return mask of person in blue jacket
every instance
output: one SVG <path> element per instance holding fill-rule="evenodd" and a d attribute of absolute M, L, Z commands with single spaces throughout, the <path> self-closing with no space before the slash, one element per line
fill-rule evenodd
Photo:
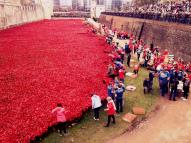
<path fill-rule="evenodd" d="M 161 91 L 161 95 L 164 96 L 166 96 L 164 95 L 168 93 L 168 84 L 170 77 L 169 79 L 170 74 L 163 70 L 162 70 L 159 75 L 159 83 Z"/>
<path fill-rule="evenodd" d="M 170 78 L 170 74 L 168 70 L 167 69 L 166 67 L 164 72 L 167 78 L 167 84 L 165 86 L 165 94 L 168 94 L 169 90 L 169 86 Z"/>
<path fill-rule="evenodd" d="M 114 88 L 111 82 L 110 82 L 107 88 L 108 96 L 112 98 L 112 100 L 115 100 L 114 89 Z"/>
<path fill-rule="evenodd" d="M 123 95 L 125 91 L 125 89 L 122 83 L 121 82 L 118 86 L 118 89 L 117 87 L 115 94 L 116 92 L 116 111 L 117 113 L 122 112 L 123 112 Z"/>

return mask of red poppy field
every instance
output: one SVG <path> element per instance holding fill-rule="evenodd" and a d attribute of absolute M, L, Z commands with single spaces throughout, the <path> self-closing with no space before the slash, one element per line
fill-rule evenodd
<path fill-rule="evenodd" d="M 0 142 L 13 143 L 19 142 L 24 143 L 28 142 L 36 136 L 40 135 L 46 131 L 48 127 L 53 125 L 57 122 L 55 116 L 51 114 L 51 112 L 58 102 L 63 104 L 67 111 L 67 119 L 71 120 L 82 115 L 82 111 L 87 110 L 87 108 L 91 106 L 90 93 L 95 92 L 103 98 L 106 96 L 106 87 L 103 82 L 106 77 L 107 67 L 109 60 L 107 55 L 104 51 L 109 48 L 105 43 L 104 38 L 98 37 L 91 32 L 89 27 L 80 20 L 46 20 L 0 31 L 0 118 Z"/>

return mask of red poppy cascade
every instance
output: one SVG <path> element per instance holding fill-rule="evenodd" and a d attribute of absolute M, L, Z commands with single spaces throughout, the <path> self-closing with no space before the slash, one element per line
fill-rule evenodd
<path fill-rule="evenodd" d="M 44 21 L 33 23 L 0 31 L 0 103 L 1 101 L 0 108 L 1 125 L 0 132 L 0 142 L 15 143 L 19 142 L 26 143 L 35 137 L 45 132 L 48 128 L 56 123 L 56 117 L 50 113 L 57 103 L 62 103 L 66 110 L 68 111 L 66 115 L 67 120 L 72 120 L 82 115 L 82 111 L 87 110 L 91 105 L 90 93 L 95 92 L 100 95 L 102 99 L 106 97 L 106 89 L 103 80 L 107 80 L 106 77 L 107 66 L 109 63 L 109 58 L 103 50 L 110 50 L 102 37 L 98 37 L 94 34 L 90 32 L 90 28 L 83 24 L 82 20 L 61 20 L 49 21 Z"/>

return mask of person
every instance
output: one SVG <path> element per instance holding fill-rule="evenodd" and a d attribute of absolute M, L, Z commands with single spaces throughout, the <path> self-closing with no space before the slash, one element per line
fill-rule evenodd
<path fill-rule="evenodd" d="M 150 49 L 152 53 L 154 50 L 154 45 L 153 40 L 151 44 L 150 45 Z"/>
<path fill-rule="evenodd" d="M 151 90 L 152 92 L 153 88 L 153 80 L 155 76 L 153 71 L 150 71 L 149 74 L 149 84 L 150 82 L 149 90 Z"/>
<path fill-rule="evenodd" d="M 111 97 L 107 97 L 107 108 L 104 110 L 107 111 L 108 117 L 108 121 L 106 125 L 103 127 L 109 127 L 111 121 L 111 117 L 113 120 L 113 124 L 117 123 L 115 122 L 115 118 L 116 108 L 114 102 Z"/>
<path fill-rule="evenodd" d="M 58 103 L 56 108 L 51 111 L 53 112 L 51 113 L 56 114 L 57 118 L 57 123 L 59 124 L 57 124 L 59 135 L 62 136 L 63 131 L 66 135 L 67 134 L 66 127 L 66 117 L 65 113 L 66 113 L 65 109 L 62 105 L 61 103 Z"/>
<path fill-rule="evenodd" d="M 169 87 L 170 89 L 170 86 L 173 82 L 175 78 L 175 70 L 173 69 L 171 69 L 169 73 L 170 74 Z"/>
<path fill-rule="evenodd" d="M 177 77 L 179 81 L 183 80 L 183 71 L 181 70 L 179 70 L 177 76 Z"/>
<path fill-rule="evenodd" d="M 106 38 L 106 40 L 107 44 L 111 45 L 112 44 L 113 38 L 111 34 L 108 34 Z"/>
<path fill-rule="evenodd" d="M 186 77 L 183 81 L 183 90 L 184 92 L 183 97 L 184 95 L 184 100 L 188 99 L 189 92 L 190 86 L 190 82 L 189 78 Z"/>
<path fill-rule="evenodd" d="M 117 87 L 115 94 L 116 92 L 116 107 L 117 111 L 116 109 L 117 113 L 122 112 L 123 112 L 123 94 L 125 90 L 125 89 L 122 83 L 119 83 L 118 88 Z"/>
<path fill-rule="evenodd" d="M 168 81 L 169 81 L 167 73 L 163 70 L 162 70 L 159 75 L 159 83 L 161 91 L 161 95 L 164 96 L 166 96 L 164 95 L 168 93 Z"/>
<path fill-rule="evenodd" d="M 134 72 L 133 70 L 134 74 L 138 75 L 139 67 L 139 65 L 137 63 L 134 67 Z"/>
<path fill-rule="evenodd" d="M 140 60 L 140 56 L 142 52 L 142 51 L 141 47 L 138 47 L 137 52 L 137 57 L 138 63 Z"/>
<path fill-rule="evenodd" d="M 191 62 L 189 62 L 186 66 L 186 70 L 187 72 L 191 72 Z"/>
<path fill-rule="evenodd" d="M 115 77 L 114 82 L 114 87 L 118 87 L 119 83 L 119 81 L 118 77 Z"/>
<path fill-rule="evenodd" d="M 125 44 L 125 48 L 123 49 L 125 49 L 125 53 L 128 54 L 130 49 L 129 50 L 129 46 L 126 42 Z"/>
<path fill-rule="evenodd" d="M 149 50 L 147 51 L 146 51 L 144 59 L 144 67 L 147 67 L 148 65 L 148 63 L 151 58 L 151 51 Z"/>
<path fill-rule="evenodd" d="M 108 76 L 113 79 L 115 78 L 114 71 L 114 69 L 112 65 L 110 64 L 109 63 L 108 70 Z"/>
<path fill-rule="evenodd" d="M 143 82 L 144 93 L 145 95 L 147 90 L 149 92 L 150 91 L 149 86 L 150 88 L 149 79 L 147 78 L 145 78 Z"/>
<path fill-rule="evenodd" d="M 168 67 L 165 67 L 165 71 L 164 72 L 167 78 L 167 82 L 165 95 L 166 94 L 168 94 L 169 88 L 170 74 L 167 68 Z"/>
<path fill-rule="evenodd" d="M 107 88 L 108 94 L 108 96 L 112 98 L 114 101 L 115 99 L 114 92 L 114 88 L 112 84 L 112 82 L 110 82 Z"/>
<path fill-rule="evenodd" d="M 179 82 L 177 78 L 174 78 L 174 79 L 170 86 L 171 87 L 171 91 L 169 99 L 170 101 L 173 97 L 173 101 L 176 101 L 177 90 Z"/>
<path fill-rule="evenodd" d="M 131 54 L 131 50 L 128 44 L 126 42 L 125 47 L 125 52 L 127 55 L 127 64 L 129 68 L 130 66 Z"/>
<path fill-rule="evenodd" d="M 119 71 L 119 80 L 123 82 L 124 83 L 125 76 L 125 72 L 124 69 L 121 68 Z"/>
<path fill-rule="evenodd" d="M 97 32 L 97 30 L 93 28 L 92 29 L 92 33 L 96 34 Z"/>
<path fill-rule="evenodd" d="M 124 61 L 124 54 L 125 54 L 124 50 L 120 47 L 117 51 L 120 56 L 120 60 L 122 64 Z"/>
<path fill-rule="evenodd" d="M 102 106 L 101 102 L 101 98 L 97 95 L 95 94 L 91 94 L 92 106 L 92 108 L 94 112 L 94 120 L 98 121 L 99 119 L 99 111 L 101 106 Z"/>
<path fill-rule="evenodd" d="M 127 66 L 130 67 L 131 55 L 131 53 L 127 54 Z"/>

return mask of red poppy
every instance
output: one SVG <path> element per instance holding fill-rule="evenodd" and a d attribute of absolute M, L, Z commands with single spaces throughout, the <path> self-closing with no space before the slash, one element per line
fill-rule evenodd
<path fill-rule="evenodd" d="M 51 113 L 52 109 L 56 106 L 57 103 L 62 103 L 68 112 L 67 115 L 67 119 L 71 120 L 82 115 L 82 111 L 86 110 L 91 106 L 90 93 L 95 92 L 100 95 L 102 99 L 106 97 L 106 89 L 103 80 L 106 79 L 107 66 L 109 62 L 109 58 L 104 50 L 110 50 L 108 46 L 105 44 L 104 37 L 99 38 L 92 33 L 86 25 L 85 26 L 81 20 L 46 20 L 0 31 L 0 82 L 0 115 L 1 119 L 0 138 L 0 142 L 8 142 L 13 143 L 20 142 L 24 143 L 28 142 L 36 136 L 40 135 L 46 131 L 48 127 L 56 123 L 56 118 Z"/>

